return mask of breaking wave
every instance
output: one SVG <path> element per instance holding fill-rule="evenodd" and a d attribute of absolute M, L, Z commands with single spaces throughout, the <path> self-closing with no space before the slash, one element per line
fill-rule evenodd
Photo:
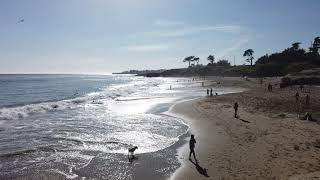
<path fill-rule="evenodd" d="M 21 119 L 25 118 L 30 115 L 40 113 L 44 113 L 50 111 L 59 110 L 63 110 L 68 108 L 72 108 L 79 104 L 86 102 L 86 100 L 79 98 L 80 99 L 69 100 L 65 100 L 54 102 L 49 102 L 34 104 L 30 104 L 22 106 L 14 107 L 1 108 L 0 111 L 0 120 L 14 120 Z"/>

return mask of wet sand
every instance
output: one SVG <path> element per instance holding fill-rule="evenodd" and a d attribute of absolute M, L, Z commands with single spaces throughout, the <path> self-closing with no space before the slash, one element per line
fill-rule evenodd
<path fill-rule="evenodd" d="M 250 79 L 247 81 L 241 78 L 219 78 L 222 86 L 241 86 L 251 90 L 240 93 L 230 94 L 213 97 L 206 97 L 192 101 L 188 101 L 175 105 L 171 110 L 171 112 L 183 118 L 190 126 L 190 133 L 194 134 L 197 142 L 195 151 L 200 164 L 189 161 L 188 156 L 189 154 L 188 143 L 178 149 L 178 158 L 182 165 L 171 177 L 171 179 L 185 179 L 183 180 L 205 179 L 320 179 L 320 126 L 319 122 L 320 118 L 319 112 L 320 106 L 320 91 L 319 87 L 306 87 L 302 92 L 297 88 L 292 88 L 278 89 L 279 79 L 267 79 L 262 86 L 257 79 Z M 299 106 L 302 114 L 307 111 L 312 113 L 315 119 L 319 119 L 318 122 L 299 120 L 294 95 L 298 90 L 300 94 Z M 234 118 L 233 113 L 233 104 L 236 100 L 239 104 L 239 118 Z M 270 82 L 277 85 L 272 92 L 267 92 L 266 85 Z M 306 94 L 310 94 L 311 98 L 311 102 L 310 107 L 307 107 L 304 102 Z M 189 136 L 185 140 L 189 140 Z"/>

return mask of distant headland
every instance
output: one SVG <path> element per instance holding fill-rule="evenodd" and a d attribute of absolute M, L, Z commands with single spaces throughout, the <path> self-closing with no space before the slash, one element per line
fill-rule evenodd
<path fill-rule="evenodd" d="M 120 72 L 116 72 L 111 74 L 134 74 L 140 76 L 156 77 L 161 75 L 161 72 L 162 74 L 165 70 L 166 72 L 166 69 L 161 69 L 157 70 L 131 70 Z"/>

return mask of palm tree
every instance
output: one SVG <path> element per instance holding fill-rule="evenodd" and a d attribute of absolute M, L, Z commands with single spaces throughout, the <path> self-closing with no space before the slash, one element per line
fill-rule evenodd
<path fill-rule="evenodd" d="M 207 58 L 208 62 L 209 60 L 211 65 L 213 64 L 215 59 L 214 55 L 209 55 Z"/>
<path fill-rule="evenodd" d="M 316 37 L 314 40 L 314 44 L 313 42 L 314 46 L 320 47 L 320 37 Z"/>
<path fill-rule="evenodd" d="M 200 58 L 198 57 L 194 57 L 192 61 L 195 61 L 197 64 L 198 65 Z"/>
<path fill-rule="evenodd" d="M 294 44 L 293 42 L 291 49 L 295 51 L 299 50 L 301 42 L 295 42 Z"/>
<path fill-rule="evenodd" d="M 312 47 L 313 53 L 315 53 L 317 55 L 319 55 L 318 50 L 319 48 L 320 50 L 320 37 L 316 37 L 314 40 L 313 45 L 312 43 Z"/>
<path fill-rule="evenodd" d="M 188 62 L 189 64 L 188 68 L 189 67 L 191 66 L 191 64 L 192 60 L 193 62 L 194 56 L 187 56 L 189 57 L 185 57 L 183 60 L 183 62 Z"/>
<path fill-rule="evenodd" d="M 254 58 L 253 55 L 254 51 L 252 49 L 248 49 L 244 51 L 243 57 L 247 56 L 247 57 L 246 61 L 250 63 L 251 67 L 252 66 L 252 62 Z"/>

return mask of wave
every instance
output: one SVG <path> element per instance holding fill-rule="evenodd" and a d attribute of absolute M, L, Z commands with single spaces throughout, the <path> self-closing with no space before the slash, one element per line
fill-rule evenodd
<path fill-rule="evenodd" d="M 27 155 L 33 153 L 42 151 L 43 152 L 57 152 L 57 149 L 52 146 L 48 145 L 50 146 L 41 146 L 30 149 L 26 149 L 17 151 L 9 152 L 11 153 L 0 154 L 0 158 L 8 158 L 16 156 Z"/>
<path fill-rule="evenodd" d="M 53 100 L 51 101 L 34 102 L 30 104 L 17 104 L 14 106 L 0 107 L 0 120 L 16 120 L 23 119 L 33 114 L 41 113 L 45 113 L 49 111 L 63 110 L 69 108 L 71 109 L 77 106 L 85 104 L 104 105 L 106 99 L 112 100 L 116 100 L 116 99 L 136 92 L 135 84 L 131 82 L 126 83 L 122 84 L 109 84 L 104 87 L 99 89 L 98 91 L 92 92 L 85 94 L 79 94 L 77 93 L 73 96 L 68 99 Z"/>
<path fill-rule="evenodd" d="M 22 119 L 30 115 L 30 114 L 43 113 L 49 111 L 56 110 L 60 110 L 68 108 L 72 107 L 70 106 L 73 104 L 67 101 L 59 101 L 57 102 L 42 103 L 36 104 L 31 104 L 18 107 L 5 108 L 1 108 L 0 111 L 0 120 L 9 120 Z"/>
<path fill-rule="evenodd" d="M 162 97 L 121 97 L 114 99 L 117 101 L 129 101 L 142 100 L 149 99 L 160 98 Z"/>
<path fill-rule="evenodd" d="M 52 138 L 55 139 L 65 141 L 69 141 L 73 142 L 78 145 L 82 145 L 85 146 L 91 144 L 96 144 L 109 146 L 107 145 L 118 145 L 119 147 L 121 146 L 123 148 L 127 148 L 131 146 L 132 146 L 132 144 L 128 144 L 124 142 L 116 141 L 112 141 L 108 140 L 104 141 L 103 140 L 99 141 L 95 140 L 89 140 L 76 138 L 64 137 L 56 137 Z"/>
<path fill-rule="evenodd" d="M 66 179 L 74 179 L 78 177 L 78 175 L 73 173 L 72 174 L 72 169 L 70 170 L 71 172 L 67 173 L 57 169 L 53 169 L 55 170 L 51 170 L 51 171 L 62 175 L 65 176 Z"/>
<path fill-rule="evenodd" d="M 9 158 L 14 156 L 25 155 L 23 154 L 28 154 L 32 153 L 36 151 L 36 149 L 28 149 L 24 150 L 16 151 L 4 154 L 0 154 L 0 157 L 3 158 Z"/>
<path fill-rule="evenodd" d="M 23 119 L 29 116 L 30 115 L 40 113 L 45 113 L 51 111 L 63 110 L 68 109 L 72 109 L 80 105 L 88 104 L 103 105 L 104 103 L 105 102 L 101 100 L 108 99 L 115 99 L 121 96 L 119 95 L 121 94 L 114 93 L 110 93 L 105 89 L 104 91 L 100 91 L 92 93 L 86 94 L 83 96 L 70 99 L 66 99 L 62 100 L 54 101 L 41 102 L 10 107 L 0 107 L 0 120 L 16 120 Z"/>
<path fill-rule="evenodd" d="M 103 104 L 103 102 L 94 100 L 97 98 L 91 95 L 87 94 L 85 96 L 73 98 L 74 99 L 70 99 L 55 101 L 46 102 L 34 103 L 21 106 L 10 107 L 6 107 L 0 108 L 0 120 L 14 120 L 23 119 L 30 115 L 40 113 L 45 113 L 51 111 L 63 110 L 67 109 L 71 109 L 76 107 L 87 103 L 94 104 Z"/>
<path fill-rule="evenodd" d="M 66 144 L 64 145 L 51 145 L 37 146 L 33 148 L 20 150 L 2 154 L 0 154 L 0 158 L 8 158 L 18 156 L 28 155 L 34 153 L 42 152 L 53 153 L 78 150 L 83 150 L 83 148 L 73 149 L 78 146 L 70 147 Z M 102 146 L 106 148 L 111 152 L 112 150 L 110 145 L 115 145 L 117 146 L 112 148 L 121 149 L 126 149 L 133 145 L 117 141 L 99 141 L 85 140 L 81 140 L 73 138 L 53 138 L 59 140 L 70 141 L 75 143 L 79 145 L 82 147 L 93 145 L 98 145 L 102 147 Z M 85 149 L 88 151 L 101 151 L 101 149 L 96 149 L 92 148 L 94 149 Z"/>

